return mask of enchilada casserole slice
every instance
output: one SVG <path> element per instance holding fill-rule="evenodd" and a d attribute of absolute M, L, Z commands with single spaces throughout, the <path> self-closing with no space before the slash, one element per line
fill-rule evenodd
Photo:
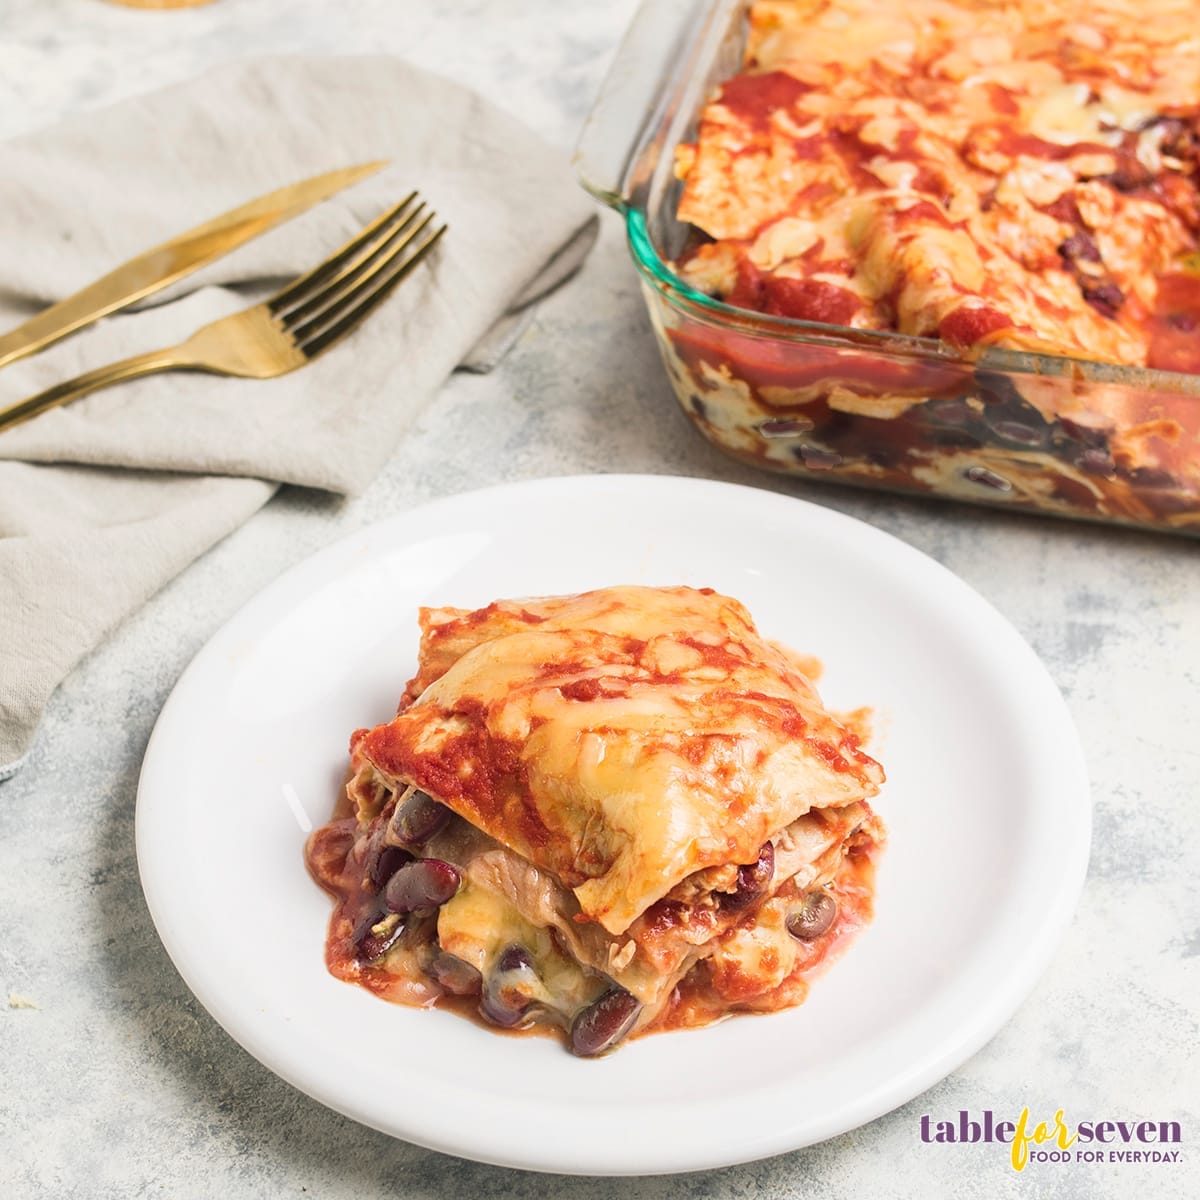
<path fill-rule="evenodd" d="M 632 1033 L 706 1024 L 737 1011 L 768 1011 L 800 1003 L 810 975 L 871 917 L 874 860 L 885 834 L 869 803 L 883 780 L 883 768 L 862 750 L 858 736 L 825 709 L 799 658 L 763 638 L 740 603 L 707 589 L 616 587 L 570 596 L 497 602 L 479 610 L 422 609 L 419 667 L 392 721 L 353 734 L 346 813 L 313 835 L 307 853 L 312 874 L 338 899 L 326 951 L 331 971 L 397 1001 L 426 1005 L 442 1002 L 505 1028 L 553 1027 L 580 1056 L 605 1052 Z"/>

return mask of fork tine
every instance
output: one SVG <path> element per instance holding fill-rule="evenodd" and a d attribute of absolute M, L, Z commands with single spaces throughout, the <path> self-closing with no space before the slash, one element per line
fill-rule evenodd
<path fill-rule="evenodd" d="M 324 311 L 332 308 L 342 299 L 378 273 L 421 233 L 435 217 L 431 211 L 414 228 L 413 224 L 426 208 L 422 202 L 396 227 L 384 237 L 367 248 L 332 279 L 301 304 L 276 312 L 288 329 L 296 331 L 311 323 Z"/>
<path fill-rule="evenodd" d="M 310 271 L 301 276 L 268 300 L 267 304 L 271 311 L 276 314 L 305 299 L 310 291 L 334 277 L 366 246 L 373 242 L 384 229 L 394 223 L 417 196 L 415 189 L 397 204 L 384 212 L 332 255 Z"/>
<path fill-rule="evenodd" d="M 447 226 L 443 225 L 436 230 L 390 273 L 381 278 L 375 273 L 367 280 L 361 283 L 338 303 L 335 311 L 328 311 L 315 321 L 310 322 L 307 330 L 294 330 L 299 350 L 309 359 L 314 358 L 349 332 L 366 316 L 416 267 L 446 231 Z"/>

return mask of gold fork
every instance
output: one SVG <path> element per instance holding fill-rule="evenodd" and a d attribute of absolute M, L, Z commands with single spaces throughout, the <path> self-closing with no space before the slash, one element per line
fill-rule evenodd
<path fill-rule="evenodd" d="M 204 326 L 179 345 L 138 355 L 80 375 L 0 411 L 0 431 L 104 387 L 154 373 L 172 370 L 190 370 L 237 377 L 264 379 L 283 375 L 304 366 L 356 327 L 413 269 L 445 232 L 446 226 L 428 229 L 435 217 L 413 193 L 379 217 L 325 261 L 264 302 Z"/>

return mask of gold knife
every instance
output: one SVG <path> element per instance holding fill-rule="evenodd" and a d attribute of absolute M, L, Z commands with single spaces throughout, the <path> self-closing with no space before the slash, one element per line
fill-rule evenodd
<path fill-rule="evenodd" d="M 85 288 L 39 312 L 23 324 L 0 337 L 0 367 L 39 350 L 94 321 L 163 288 L 384 167 L 386 159 L 325 173 L 274 191 L 223 214 L 137 256 Z"/>

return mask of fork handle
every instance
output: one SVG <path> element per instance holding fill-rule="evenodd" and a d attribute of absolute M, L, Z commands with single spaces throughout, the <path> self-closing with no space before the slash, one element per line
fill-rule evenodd
<path fill-rule="evenodd" d="M 51 387 L 11 406 L 0 410 L 0 431 L 14 426 L 50 409 L 70 402 L 94 391 L 119 383 L 162 371 L 189 367 L 194 365 L 181 359 L 176 350 L 156 350 L 132 357 L 91 371 Z"/>

